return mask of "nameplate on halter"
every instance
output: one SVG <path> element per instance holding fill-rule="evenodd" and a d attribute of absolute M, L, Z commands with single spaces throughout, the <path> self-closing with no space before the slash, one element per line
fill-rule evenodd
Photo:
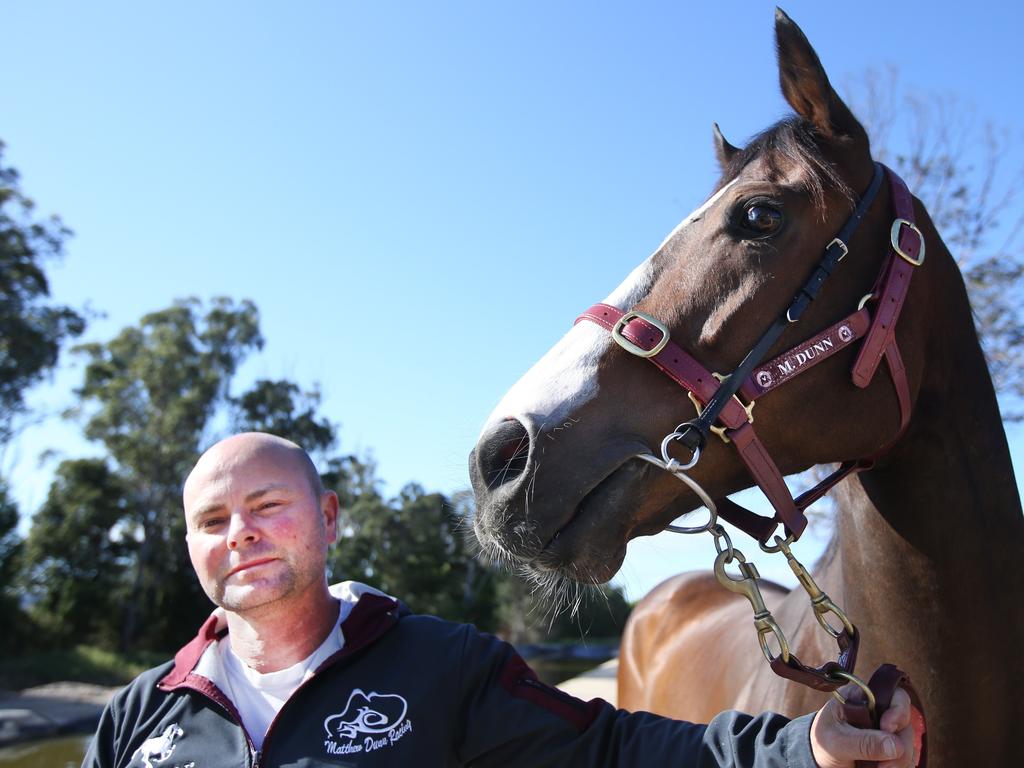
<path fill-rule="evenodd" d="M 758 396 L 763 394 L 834 354 L 862 336 L 867 330 L 869 323 L 866 312 L 862 311 L 850 316 L 823 331 L 819 334 L 755 369 L 749 378 Z"/>

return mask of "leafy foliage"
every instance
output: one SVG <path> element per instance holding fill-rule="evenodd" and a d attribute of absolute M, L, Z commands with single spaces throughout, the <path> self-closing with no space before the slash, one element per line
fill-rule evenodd
<path fill-rule="evenodd" d="M 331 578 L 363 580 L 401 598 L 415 610 L 474 623 L 486 630 L 515 626 L 510 610 L 546 616 L 524 592 L 509 609 L 499 605 L 499 597 L 527 589 L 476 560 L 465 529 L 472 512 L 472 495 L 464 491 L 451 499 L 409 483 L 392 499 L 383 498 L 372 457 L 329 454 L 337 442 L 337 426 L 319 414 L 319 393 L 286 380 L 259 380 L 238 396 L 228 394 L 235 371 L 248 352 L 262 344 L 255 306 L 216 299 L 209 308 L 190 298 L 148 315 L 106 342 L 81 345 L 77 351 L 87 359 L 76 412 L 84 419 L 85 435 L 102 445 L 108 458 L 65 461 L 59 467 L 45 503 L 36 515 L 26 544 L 22 579 L 32 600 L 31 616 L 56 645 L 66 647 L 83 639 L 122 649 L 171 649 L 185 642 L 210 609 L 187 560 L 179 487 L 206 443 L 213 441 L 212 426 L 226 413 L 233 431 L 268 431 L 293 440 L 323 460 L 325 487 L 337 489 L 342 506 L 341 535 L 330 562 Z M 544 638 L 544 619 L 516 636 L 526 640 Z M 579 627 L 559 624 L 559 631 L 578 638 Z M 599 622 L 608 612 L 605 602 L 589 622 Z"/>
<path fill-rule="evenodd" d="M 85 326 L 85 319 L 70 308 L 49 302 L 50 291 L 43 265 L 62 255 L 64 242 L 71 233 L 57 217 L 37 219 L 34 204 L 21 190 L 19 172 L 3 163 L 4 144 L 0 141 L 0 449 L 12 438 L 16 417 L 25 412 L 25 392 L 57 364 L 60 349 L 67 340 L 81 334 Z M 22 542 L 17 530 L 19 515 L 6 483 L 0 479 L 0 613 L 11 621 L 0 648 L 6 650 L 31 634 L 32 626 L 21 610 L 19 595 L 15 589 L 15 577 L 20 565 Z"/>
<path fill-rule="evenodd" d="M 108 342 L 83 345 L 77 351 L 87 358 L 83 384 L 77 391 L 88 437 L 103 444 L 127 493 L 121 526 L 136 544 L 131 554 L 131 585 L 123 605 L 121 647 L 160 647 L 186 639 L 210 607 L 191 570 L 183 542 L 185 533 L 180 504 L 180 485 L 195 462 L 213 416 L 228 397 L 229 385 L 238 366 L 250 351 L 262 345 L 256 307 L 250 302 L 217 298 L 206 308 L 196 299 L 179 300 L 170 308 L 143 316 L 138 325 L 126 328 Z"/>
<path fill-rule="evenodd" d="M 318 390 L 302 392 L 296 383 L 285 380 L 270 380 L 262 379 L 255 382 L 252 388 L 240 396 L 231 400 L 235 412 L 233 425 L 236 431 L 260 431 L 286 438 L 301 446 L 311 455 L 323 454 L 331 449 L 336 442 L 336 429 L 332 423 L 316 414 L 320 404 L 320 395 Z"/>
<path fill-rule="evenodd" d="M 23 543 L 17 531 L 19 516 L 17 507 L 10 497 L 7 484 L 0 480 L 0 614 L 9 620 L 8 630 L 0 635 L 0 652 L 7 653 L 14 649 L 30 635 L 26 631 L 27 617 L 23 616 L 19 603 L 19 595 L 15 585 L 21 564 L 20 559 Z"/>
<path fill-rule="evenodd" d="M 332 576 L 371 583 L 407 601 L 415 610 L 475 623 L 488 630 L 517 626 L 516 611 L 546 616 L 520 582 L 477 561 L 465 527 L 472 514 L 472 495 L 466 490 L 449 499 L 410 483 L 393 499 L 383 498 L 372 456 L 333 455 L 338 427 L 320 414 L 320 392 L 286 380 L 260 379 L 237 397 L 230 394 L 235 374 L 246 356 L 263 345 L 257 308 L 251 302 L 217 298 L 207 303 L 188 298 L 145 316 L 107 341 L 80 345 L 75 351 L 86 361 L 76 406 L 67 412 L 83 421 L 84 435 L 102 448 L 104 457 L 67 460 L 58 465 L 45 502 L 34 516 L 27 540 L 17 535 L 18 511 L 0 480 L 0 609 L 15 627 L 2 635 L 1 650 L 22 655 L 32 637 L 37 648 L 74 648 L 84 641 L 108 648 L 167 652 L 188 639 L 210 608 L 188 563 L 180 501 L 181 484 L 204 446 L 213 440 L 216 424 L 229 424 L 234 431 L 265 431 L 294 440 L 322 462 L 325 486 L 337 489 L 343 507 L 342 535 L 331 561 Z M 51 303 L 44 263 L 60 256 L 70 232 L 58 218 L 36 219 L 33 202 L 20 191 L 18 171 L 4 166 L 0 142 L 0 447 L 10 438 L 15 417 L 25 411 L 24 392 L 56 365 L 61 345 L 82 333 L 86 321 L 72 309 Z M 122 657 L 96 658 L 95 649 L 79 647 L 54 662 L 65 674 L 106 679 Z M 529 623 L 516 639 L 542 639 L 544 621 Z M 5 680 L 18 677 L 14 668 L 3 669 Z M 498 603 L 503 595 L 516 597 L 507 607 Z M 580 632 L 574 624 L 566 631 L 570 638 Z"/>
<path fill-rule="evenodd" d="M 124 685 L 147 669 L 166 661 L 165 654 L 156 652 L 136 652 L 127 654 L 117 653 L 109 649 L 79 644 L 64 649 L 42 648 L 38 644 L 15 656 L 0 657 L 0 689 L 14 690 L 61 681 L 75 681 L 105 686 Z"/>
<path fill-rule="evenodd" d="M 372 488 L 362 489 L 351 505 L 344 510 L 340 539 L 331 562 L 332 572 L 342 578 L 364 581 L 400 598 L 418 612 L 431 613 L 452 619 L 478 622 L 489 617 L 481 612 L 473 595 L 467 594 L 467 584 L 477 569 L 456 515 L 447 498 L 438 493 L 427 493 L 418 484 L 407 484 L 397 497 L 387 502 Z"/>
<path fill-rule="evenodd" d="M 537 594 L 534 586 L 500 567 L 483 563 L 475 555 L 477 547 L 468 528 L 473 514 L 472 492 L 459 491 L 450 498 L 425 492 L 421 486 L 408 483 L 394 499 L 385 501 L 376 489 L 372 471 L 363 467 L 364 483 L 348 496 L 342 495 L 343 513 L 342 534 L 330 563 L 334 577 L 365 581 L 405 601 L 414 610 L 472 623 L 484 630 L 497 632 L 514 643 L 531 643 L 556 640 L 578 641 L 586 634 L 603 638 L 618 637 L 630 609 L 620 591 L 610 587 L 582 589 L 571 606 L 553 605 Z"/>
<path fill-rule="evenodd" d="M 26 571 L 22 577 L 33 600 L 31 612 L 51 643 L 61 645 L 84 641 L 116 646 L 116 626 L 110 620 L 111 611 L 123 601 L 125 590 L 123 578 L 128 556 L 136 542 L 127 537 L 122 525 L 133 516 L 127 507 L 133 496 L 124 479 L 113 472 L 104 459 L 82 459 L 62 462 L 57 470 L 46 501 L 36 515 L 25 547 Z"/>
<path fill-rule="evenodd" d="M 18 171 L 3 164 L 4 145 L 0 141 L 0 445 L 10 438 L 13 418 L 24 410 L 24 392 L 56 364 L 60 347 L 66 340 L 82 333 L 86 321 L 69 307 L 48 303 L 49 284 L 43 269 L 44 262 L 61 256 L 65 239 L 71 234 L 58 217 L 38 221 L 34 216 L 34 202 L 21 192 Z"/>

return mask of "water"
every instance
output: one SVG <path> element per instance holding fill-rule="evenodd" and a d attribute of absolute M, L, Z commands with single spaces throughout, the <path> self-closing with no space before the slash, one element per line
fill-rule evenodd
<path fill-rule="evenodd" d="M 15 746 L 0 748 L 0 766 L 7 768 L 80 768 L 91 734 L 73 736 L 63 736 Z"/>

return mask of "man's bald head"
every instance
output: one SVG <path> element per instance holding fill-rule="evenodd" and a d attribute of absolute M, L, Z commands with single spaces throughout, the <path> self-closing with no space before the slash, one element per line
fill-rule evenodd
<path fill-rule="evenodd" d="M 312 493 L 318 498 L 324 491 L 320 476 L 309 455 L 299 446 L 293 442 L 271 434 L 258 432 L 248 432 L 234 435 L 218 442 L 203 453 L 186 479 L 183 489 L 186 507 L 191 493 L 200 479 L 255 458 L 266 458 L 297 469 L 307 478 Z"/>
<path fill-rule="evenodd" d="M 189 554 L 204 590 L 214 603 L 234 612 L 268 610 L 267 605 L 293 610 L 309 598 L 329 600 L 324 573 L 330 544 L 336 540 L 337 498 L 333 492 L 325 492 L 311 459 L 298 445 L 279 437 L 262 433 L 242 433 L 218 442 L 202 455 L 184 483 L 183 498 Z"/>

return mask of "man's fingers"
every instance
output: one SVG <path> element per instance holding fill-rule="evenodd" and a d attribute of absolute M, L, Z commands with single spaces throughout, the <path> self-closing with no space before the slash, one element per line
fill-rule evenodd
<path fill-rule="evenodd" d="M 836 768 L 847 767 L 860 760 L 877 763 L 885 768 L 912 768 L 915 764 L 915 741 L 914 730 L 911 724 L 911 706 L 909 696 L 901 688 L 894 693 L 890 708 L 881 718 L 881 730 L 858 728 L 846 722 L 844 709 L 836 700 L 830 700 L 817 714 L 811 728 L 812 754 L 821 768 Z M 857 687 L 845 687 L 839 692 L 846 698 L 855 702 L 864 695 Z"/>
<path fill-rule="evenodd" d="M 915 749 L 915 742 L 914 731 L 912 727 L 908 726 L 895 735 L 901 742 L 903 749 L 901 753 L 901 757 L 890 761 L 883 761 L 878 763 L 878 768 L 915 768 L 917 757 Z"/>
<path fill-rule="evenodd" d="M 859 729 L 844 722 L 836 728 L 833 735 L 834 742 L 829 750 L 834 754 L 841 754 L 851 759 L 875 761 L 891 760 L 903 756 L 905 747 L 901 740 L 892 734 L 876 730 Z"/>
<path fill-rule="evenodd" d="M 897 733 L 907 727 L 911 721 L 911 703 L 909 695 L 902 688 L 898 688 L 894 694 L 889 708 L 883 713 L 880 723 L 881 730 L 891 733 Z"/>

